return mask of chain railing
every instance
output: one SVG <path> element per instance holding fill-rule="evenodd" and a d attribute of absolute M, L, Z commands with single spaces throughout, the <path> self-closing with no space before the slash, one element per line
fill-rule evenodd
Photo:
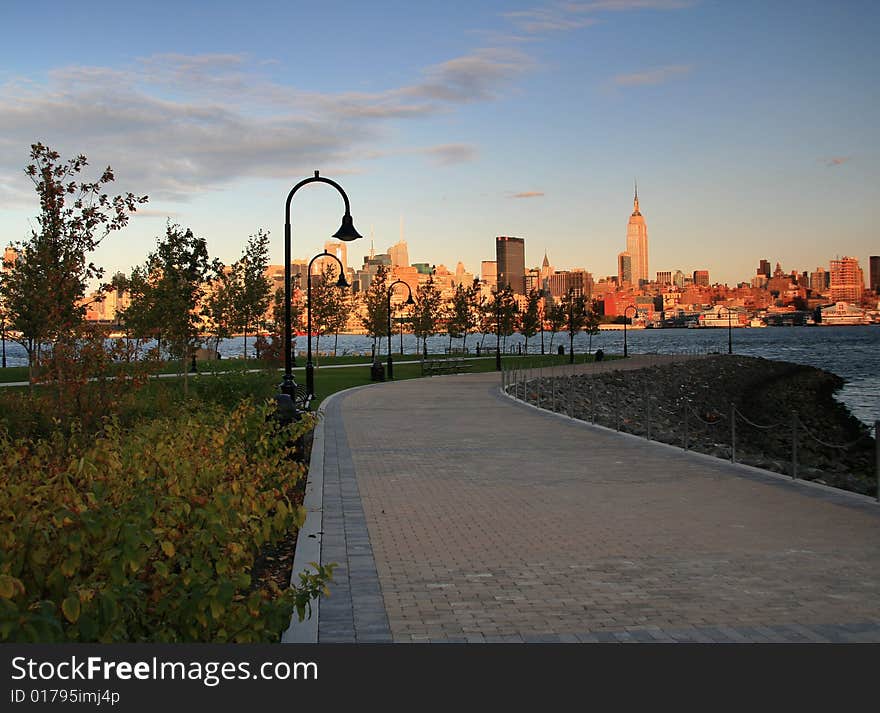
<path fill-rule="evenodd" d="M 597 425 L 602 425 L 660 442 L 676 444 L 671 440 L 662 440 L 662 429 L 651 430 L 660 410 L 668 416 L 671 410 L 662 408 L 662 404 L 653 405 L 646 384 L 642 389 L 638 412 L 645 417 L 640 422 L 620 406 L 615 408 L 611 421 L 603 424 L 598 416 L 595 383 L 598 371 L 578 374 L 573 364 L 569 374 L 564 367 L 551 367 L 547 375 L 543 365 L 528 367 L 517 365 L 502 370 L 502 387 L 506 393 L 525 403 Z M 847 443 L 831 443 L 817 435 L 807 425 L 797 412 L 791 412 L 788 418 L 773 423 L 761 424 L 750 419 L 732 402 L 726 414 L 714 409 L 696 408 L 690 397 L 683 397 L 672 403 L 672 413 L 679 412 L 678 428 L 681 448 L 689 450 L 710 433 L 722 443 L 714 443 L 713 456 L 730 448 L 726 455 L 732 463 L 755 462 L 756 454 L 742 448 L 744 440 L 738 426 L 747 427 L 768 434 L 787 434 L 789 463 L 787 468 L 778 464 L 779 453 L 766 457 L 773 464 L 783 468 L 792 479 L 799 479 L 804 466 L 802 454 L 808 438 L 826 449 L 844 453 L 873 439 L 869 430 Z M 876 483 L 880 485 L 880 419 L 873 426 L 874 456 L 873 470 Z M 579 408 L 574 405 L 577 393 L 582 395 Z M 729 432 L 729 442 L 723 444 L 725 431 Z M 876 499 L 880 503 L 880 486 Z M 575 388 L 579 378 L 581 389 Z M 583 388 L 583 380 L 587 381 L 587 388 Z M 615 369 L 609 364 L 608 371 Z"/>

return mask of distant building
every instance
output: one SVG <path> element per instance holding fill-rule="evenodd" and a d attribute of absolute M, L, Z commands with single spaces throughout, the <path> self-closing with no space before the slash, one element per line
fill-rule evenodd
<path fill-rule="evenodd" d="M 693 273 L 693 285 L 698 286 L 702 286 L 707 287 L 710 285 L 709 278 L 709 274 L 708 270 L 695 270 Z"/>
<path fill-rule="evenodd" d="M 673 284 L 680 289 L 684 289 L 686 279 L 684 273 L 680 270 L 676 270 L 673 276 Z"/>
<path fill-rule="evenodd" d="M 870 289 L 880 294 L 880 256 L 870 256 L 869 261 Z"/>
<path fill-rule="evenodd" d="M 402 239 L 388 249 L 388 253 L 390 257 L 391 265 L 396 267 L 401 266 L 409 266 L 408 247 L 406 242 Z"/>
<path fill-rule="evenodd" d="M 864 275 L 857 259 L 853 257 L 845 256 L 830 261 L 830 296 L 832 300 L 856 303 L 860 302 L 864 289 Z"/>
<path fill-rule="evenodd" d="M 497 283 L 499 287 L 510 286 L 515 294 L 525 294 L 525 268 L 524 239 L 506 236 L 498 236 L 496 241 Z"/>
<path fill-rule="evenodd" d="M 631 254 L 628 252 L 620 252 L 617 257 L 618 267 L 618 285 L 628 285 L 633 284 L 633 262 Z"/>
<path fill-rule="evenodd" d="M 770 263 L 767 259 L 762 259 L 759 263 L 756 273 L 758 275 L 762 275 L 766 278 L 769 279 L 771 275 L 771 268 Z"/>
<path fill-rule="evenodd" d="M 481 280 L 492 288 L 497 286 L 497 261 L 481 261 Z"/>
<path fill-rule="evenodd" d="M 345 242 L 335 241 L 327 241 L 324 245 L 324 250 L 329 253 L 335 255 L 346 269 L 348 268 L 347 257 L 347 246 Z"/>
<path fill-rule="evenodd" d="M 830 286 L 830 273 L 821 267 L 817 267 L 816 271 L 810 273 L 809 282 L 809 287 L 814 294 L 823 294 L 827 292 Z"/>
<path fill-rule="evenodd" d="M 673 284 L 672 279 L 672 271 L 658 271 L 656 274 L 656 282 L 660 285 L 669 285 Z"/>
<path fill-rule="evenodd" d="M 642 281 L 649 281 L 648 260 L 648 240 L 645 220 L 640 212 L 638 194 L 636 185 L 634 197 L 634 209 L 627 224 L 626 251 L 631 256 L 632 266 L 632 283 L 637 285 Z"/>

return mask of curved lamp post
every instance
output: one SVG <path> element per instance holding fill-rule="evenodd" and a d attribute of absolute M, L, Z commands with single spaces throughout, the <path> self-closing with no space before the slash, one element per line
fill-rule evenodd
<path fill-rule="evenodd" d="M 311 339 L 311 287 L 312 265 L 315 260 L 322 258 L 333 258 L 340 266 L 340 275 L 335 286 L 343 289 L 351 286 L 347 281 L 344 272 L 344 266 L 336 255 L 329 253 L 325 250 L 312 258 L 308 264 L 307 271 L 307 349 L 306 380 L 308 393 L 312 398 L 314 395 L 314 368 L 312 360 Z"/>
<path fill-rule="evenodd" d="M 285 325 L 284 339 L 285 359 L 285 372 L 280 388 L 281 393 L 294 397 L 296 384 L 292 372 L 291 345 L 291 241 L 290 206 L 294 194 L 305 185 L 316 182 L 326 183 L 336 188 L 343 198 L 345 210 L 339 230 L 332 236 L 343 241 L 350 241 L 363 237 L 355 230 L 350 212 L 349 199 L 340 185 L 334 181 L 320 176 L 319 171 L 315 171 L 314 176 L 301 181 L 291 189 L 286 199 L 285 208 Z"/>
<path fill-rule="evenodd" d="M 412 296 L 412 292 L 410 286 L 399 278 L 390 284 L 387 291 L 388 330 L 388 358 L 387 363 L 388 379 L 393 381 L 393 369 L 392 348 L 391 341 L 392 337 L 391 320 L 391 298 L 395 285 L 400 284 L 406 286 L 409 294 L 405 304 L 410 305 L 414 305 L 415 303 Z"/>
<path fill-rule="evenodd" d="M 627 321 L 627 314 L 630 309 L 634 310 L 633 317 L 637 314 L 638 310 L 634 305 L 630 305 L 625 309 L 624 314 L 624 357 L 628 356 L 627 338 L 626 333 Z"/>
<path fill-rule="evenodd" d="M 732 310 L 727 306 L 725 305 L 721 307 L 727 311 L 728 323 L 728 354 L 732 354 L 732 331 L 731 314 Z"/>
<path fill-rule="evenodd" d="M 501 292 L 496 289 L 495 297 L 496 317 L 496 370 L 501 372 L 500 336 L 501 324 Z"/>

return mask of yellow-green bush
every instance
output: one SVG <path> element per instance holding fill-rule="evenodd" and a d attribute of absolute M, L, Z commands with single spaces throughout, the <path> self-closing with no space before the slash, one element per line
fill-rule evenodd
<path fill-rule="evenodd" d="M 305 471 L 290 457 L 293 441 L 313 426 L 309 418 L 284 428 L 267 419 L 267 410 L 245 401 L 232 411 L 211 404 L 198 410 L 142 422 L 126 431 L 111 419 L 97 437 L 59 431 L 48 438 L 33 440 L 0 438 L 0 641 L 276 641 L 295 607 L 303 615 L 311 599 L 323 593 L 331 573 L 326 567 L 301 578 L 300 586 L 283 591 L 271 583 L 251 582 L 251 568 L 261 546 L 280 540 L 301 525 L 306 514 L 288 496 Z"/>

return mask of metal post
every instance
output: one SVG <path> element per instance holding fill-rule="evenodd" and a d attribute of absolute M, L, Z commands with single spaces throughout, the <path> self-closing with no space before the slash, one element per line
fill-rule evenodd
<path fill-rule="evenodd" d="M 596 420 L 596 413 L 594 393 L 594 384 L 595 374 L 592 374 L 590 380 L 590 394 L 591 416 L 591 421 L 595 426 Z"/>
<path fill-rule="evenodd" d="M 875 476 L 877 487 L 877 501 L 880 502 L 880 420 L 875 420 L 874 426 L 875 448 Z"/>
<path fill-rule="evenodd" d="M 684 450 L 689 450 L 689 410 L 687 402 L 685 402 L 684 407 L 684 425 L 683 442 Z"/>
<path fill-rule="evenodd" d="M 736 407 L 732 402 L 730 405 L 731 435 L 731 462 L 736 463 Z"/>
<path fill-rule="evenodd" d="M 798 420 L 796 412 L 792 411 L 792 478 L 797 480 L 798 474 L 798 459 L 797 461 L 798 453 L 797 422 Z"/>

